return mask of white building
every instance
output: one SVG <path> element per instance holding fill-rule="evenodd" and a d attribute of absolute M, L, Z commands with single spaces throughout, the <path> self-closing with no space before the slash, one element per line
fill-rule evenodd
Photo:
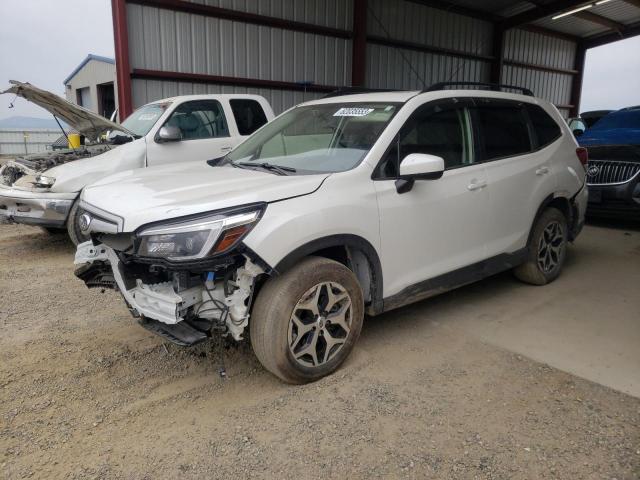
<path fill-rule="evenodd" d="M 107 118 L 111 116 L 116 107 L 117 102 L 116 91 L 114 87 L 116 75 L 114 59 L 95 55 L 89 54 L 64 81 L 66 98 L 69 101 L 84 107 Z"/>

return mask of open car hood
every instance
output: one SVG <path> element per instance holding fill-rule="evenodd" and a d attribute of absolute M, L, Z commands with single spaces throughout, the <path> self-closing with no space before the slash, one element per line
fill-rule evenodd
<path fill-rule="evenodd" d="M 0 93 L 17 95 L 43 108 L 57 117 L 63 120 L 70 126 L 90 140 L 95 141 L 102 135 L 111 130 L 117 130 L 133 136 L 133 133 L 129 131 L 117 123 L 111 121 L 80 106 L 74 104 L 53 93 L 40 89 L 30 84 L 11 80 L 11 87 Z"/>

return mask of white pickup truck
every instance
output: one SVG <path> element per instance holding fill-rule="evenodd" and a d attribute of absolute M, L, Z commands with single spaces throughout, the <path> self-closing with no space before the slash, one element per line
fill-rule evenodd
<path fill-rule="evenodd" d="M 268 102 L 262 96 L 241 94 L 197 95 L 179 96 L 156 101 L 140 107 L 119 125 L 50 93 L 26 83 L 12 82 L 13 86 L 3 93 L 17 94 L 39 105 L 65 121 L 77 131 L 95 142 L 93 146 L 82 147 L 78 150 L 27 157 L 10 161 L 0 168 L 0 221 L 36 225 L 49 229 L 66 228 L 74 245 L 86 240 L 80 229 L 80 214 L 77 201 L 83 188 L 106 176 L 122 171 L 159 165 L 211 160 L 225 155 L 245 138 L 273 118 L 273 112 Z M 96 143 L 108 130 L 108 143 Z"/>

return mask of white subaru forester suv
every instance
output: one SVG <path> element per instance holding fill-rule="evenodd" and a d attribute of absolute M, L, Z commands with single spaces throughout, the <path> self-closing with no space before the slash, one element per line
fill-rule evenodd
<path fill-rule="evenodd" d="M 569 128 L 553 105 L 530 95 L 477 89 L 447 90 L 441 85 L 423 92 L 382 92 L 331 96 L 294 107 L 260 129 L 230 153 L 217 161 L 157 167 L 115 174 L 83 190 L 81 225 L 93 240 L 79 245 L 76 255 L 76 275 L 90 287 L 117 288 L 140 325 L 180 345 L 192 345 L 219 334 L 241 340 L 247 332 L 254 350 L 264 367 L 288 383 L 310 382 L 334 371 L 350 353 L 360 333 L 365 314 L 376 315 L 509 269 L 524 282 L 544 286 L 560 275 L 568 243 L 576 237 L 583 225 L 587 196 L 585 185 L 586 151 L 578 147 Z"/>

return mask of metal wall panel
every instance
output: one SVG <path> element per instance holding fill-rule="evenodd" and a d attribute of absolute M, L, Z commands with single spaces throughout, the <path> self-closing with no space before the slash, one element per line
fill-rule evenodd
<path fill-rule="evenodd" d="M 470 53 L 491 55 L 492 25 L 488 22 L 457 14 L 447 12 L 441 9 L 432 8 L 409 1 L 369 0 L 368 24 L 367 29 L 369 34 L 382 37 L 419 43 L 426 45 L 457 50 Z"/>
<path fill-rule="evenodd" d="M 344 30 L 351 30 L 353 19 L 352 15 L 353 5 L 353 0 L 188 0 L 190 2 L 268 16 Z"/>
<path fill-rule="evenodd" d="M 505 36 L 504 43 L 504 59 L 563 69 L 573 69 L 575 60 L 576 43 L 567 40 L 518 29 L 508 30 Z"/>
<path fill-rule="evenodd" d="M 276 115 L 297 104 L 321 97 L 322 93 L 268 89 L 263 89 L 184 82 L 178 82 L 138 79 L 132 79 L 132 92 L 134 107 L 159 99 L 179 95 L 232 93 L 241 94 L 256 94 L 261 95 L 269 101 Z"/>
<path fill-rule="evenodd" d="M 39 153 L 51 150 L 51 144 L 57 140 L 61 135 L 60 130 L 39 130 L 17 129 L 4 129 L 0 131 L 0 155 L 21 155 L 35 153 Z"/>
<path fill-rule="evenodd" d="M 201 16 L 151 7 L 131 4 L 127 6 L 131 68 L 240 77 L 292 82 L 310 82 L 327 85 L 349 85 L 351 77 L 351 42 L 348 40 Z"/>
<path fill-rule="evenodd" d="M 505 36 L 504 59 L 543 66 L 570 70 L 574 68 L 577 45 L 571 41 L 516 29 L 508 31 Z M 526 87 L 532 90 L 535 95 L 545 99 L 557 105 L 570 105 L 572 82 L 572 75 L 568 74 L 548 72 L 526 68 L 504 65 L 502 73 L 502 83 L 511 84 Z M 560 109 L 564 115 L 568 115 L 568 109 Z"/>
<path fill-rule="evenodd" d="M 367 71 L 366 86 L 372 88 L 382 88 L 406 90 L 417 90 L 425 88 L 435 83 L 445 81 L 474 81 L 485 82 L 489 81 L 490 63 L 483 61 L 466 59 L 431 53 L 427 53 L 372 44 L 367 45 Z"/>

